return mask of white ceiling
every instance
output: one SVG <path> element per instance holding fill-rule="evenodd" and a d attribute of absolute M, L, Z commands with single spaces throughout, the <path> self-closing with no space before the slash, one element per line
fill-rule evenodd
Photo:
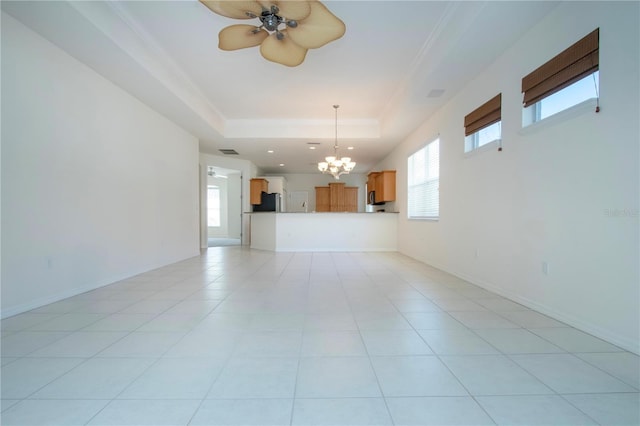
<path fill-rule="evenodd" d="M 178 1 L 107 1 L 103 2 L 31 1 L 1 1 L 3 10 L 198 137 L 201 152 L 220 155 L 219 149 L 234 148 L 241 158 L 251 160 L 266 173 L 317 173 L 316 163 L 332 152 L 335 129 L 333 104 L 339 104 L 338 137 L 341 155 L 348 153 L 358 164 L 354 172 L 366 172 L 387 155 L 393 148 L 555 6 L 557 2 L 530 1 L 447 2 L 425 1 L 324 1 L 325 5 L 347 25 L 344 37 L 321 48 L 309 51 L 303 65 L 291 68 L 263 60 L 257 48 L 227 52 L 217 49 L 217 33 L 225 26 L 241 22 L 217 15 L 195 0 Z M 309 150 L 309 142 L 320 143 L 315 150 Z"/>

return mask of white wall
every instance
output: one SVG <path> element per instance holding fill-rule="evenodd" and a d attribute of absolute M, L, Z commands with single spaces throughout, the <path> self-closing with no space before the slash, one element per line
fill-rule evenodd
<path fill-rule="evenodd" d="M 519 41 L 485 72 L 481 73 L 448 104 L 418 129 L 376 168 L 397 169 L 398 207 L 401 212 L 399 226 L 399 251 L 455 274 L 637 353 L 640 349 L 639 237 L 639 97 L 640 91 L 639 4 L 635 2 L 565 2 Z M 526 130 L 521 130 L 521 102 L 520 83 L 522 77 L 597 27 L 600 31 L 600 114 L 589 108 Z M 435 222 L 406 220 L 407 156 L 439 134 L 441 143 L 440 220 Z M 463 119 L 466 114 L 501 91 L 502 95 L 502 135 L 504 151 L 490 150 L 467 158 L 463 154 L 464 140 Z M 548 275 L 542 272 L 542 262 L 549 262 Z"/>
<path fill-rule="evenodd" d="M 242 181 L 240 173 L 230 173 L 227 178 L 227 211 L 228 227 L 227 236 L 230 238 L 240 238 L 242 230 L 242 198 L 241 200 L 242 192 Z"/>
<path fill-rule="evenodd" d="M 2 316 L 8 316 L 198 254 L 198 140 L 7 15 L 2 13 Z"/>
<path fill-rule="evenodd" d="M 367 179 L 366 174 L 356 173 L 351 173 L 347 175 L 342 175 L 337 182 L 332 176 L 323 174 L 319 172 L 312 174 L 283 174 L 278 176 L 284 176 L 287 182 L 287 190 L 288 194 L 297 191 L 306 191 L 309 195 L 309 201 L 308 212 L 315 211 L 315 186 L 328 186 L 329 183 L 338 182 L 344 182 L 346 186 L 358 187 L 358 212 L 365 212 L 365 187 Z"/>

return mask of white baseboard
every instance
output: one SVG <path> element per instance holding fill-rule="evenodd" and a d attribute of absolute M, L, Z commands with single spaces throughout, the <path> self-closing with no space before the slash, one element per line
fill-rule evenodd
<path fill-rule="evenodd" d="M 0 313 L 0 318 L 3 319 L 29 311 L 53 303 L 105 286 L 118 281 L 111 281 L 111 282 L 73 288 L 66 291 L 54 294 L 46 297 L 38 298 L 27 303 L 11 307 L 7 309 L 3 309 Z"/>
<path fill-rule="evenodd" d="M 132 271 L 116 276 L 110 277 L 104 280 L 88 285 L 76 287 L 47 296 L 34 299 L 26 303 L 2 309 L 0 309 L 0 319 L 6 318 L 26 312 L 71 297 L 109 285 L 158 268 L 185 260 L 200 255 L 198 253 L 160 265 L 145 265 L 138 271 Z"/>
<path fill-rule="evenodd" d="M 444 266 L 436 263 L 428 263 L 407 255 L 421 262 L 434 267 L 471 283 L 491 292 L 495 293 L 512 301 L 520 304 L 584 332 L 594 336 L 630 352 L 640 355 L 640 342 L 619 335 L 597 325 L 555 309 L 546 305 L 510 292 L 491 283 L 480 280 L 455 270 L 451 270 Z"/>

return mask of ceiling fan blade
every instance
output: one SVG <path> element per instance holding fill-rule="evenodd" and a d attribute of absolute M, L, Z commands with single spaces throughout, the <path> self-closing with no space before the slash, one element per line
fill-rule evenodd
<path fill-rule="evenodd" d="M 252 17 L 246 14 L 248 13 L 252 14 L 259 17 L 262 11 L 262 6 L 257 1 L 245 0 L 230 1 L 210 0 L 198 0 L 212 11 L 217 14 L 227 17 L 237 19 L 252 19 Z"/>
<path fill-rule="evenodd" d="M 311 7 L 308 1 L 302 0 L 257 0 L 266 10 L 271 10 L 271 6 L 276 6 L 279 10 L 278 15 L 288 20 L 301 20 L 307 18 L 311 12 Z"/>
<path fill-rule="evenodd" d="M 260 51 L 263 57 L 268 60 L 274 62 L 290 67 L 294 67 L 301 64 L 304 60 L 306 55 L 307 49 L 296 44 L 287 36 L 287 30 L 282 31 L 285 37 L 281 40 L 278 40 L 276 34 L 272 34 L 263 41 L 260 47 Z"/>
<path fill-rule="evenodd" d="M 311 12 L 308 17 L 300 21 L 297 27 L 288 29 L 289 37 L 297 44 L 308 49 L 320 47 L 343 36 L 346 30 L 344 22 L 331 13 L 323 4 L 318 1 L 312 1 L 308 3 L 311 7 Z"/>
<path fill-rule="evenodd" d="M 255 33 L 256 27 L 252 25 L 241 24 L 237 24 L 226 27 L 219 32 L 219 43 L 218 47 L 222 50 L 228 51 L 257 46 L 261 44 L 268 36 L 268 32 L 262 29 Z"/>

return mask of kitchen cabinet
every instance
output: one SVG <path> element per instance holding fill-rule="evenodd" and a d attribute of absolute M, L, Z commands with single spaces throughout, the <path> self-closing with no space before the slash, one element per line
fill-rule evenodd
<path fill-rule="evenodd" d="M 350 212 L 358 212 L 358 187 L 344 187 L 345 211 Z"/>
<path fill-rule="evenodd" d="M 254 178 L 250 180 L 250 204 L 257 205 L 261 204 L 261 192 L 268 192 L 268 180 L 261 178 Z"/>
<path fill-rule="evenodd" d="M 369 192 L 377 190 L 376 189 L 376 177 L 381 173 L 379 172 L 372 172 L 368 174 L 367 185 L 367 189 Z"/>
<path fill-rule="evenodd" d="M 395 201 L 396 197 L 396 170 L 384 170 L 380 172 L 369 172 L 367 184 L 369 192 L 374 191 L 375 195 L 374 203 L 380 203 L 384 202 Z M 368 197 L 368 203 L 372 202 Z"/>
<path fill-rule="evenodd" d="M 344 192 L 345 184 L 343 183 L 329 183 L 330 201 L 330 211 L 342 212 L 346 211 L 345 208 L 345 190 Z"/>
<path fill-rule="evenodd" d="M 330 193 L 330 189 L 327 185 L 327 187 L 315 187 L 316 193 L 316 205 L 315 210 L 318 212 L 330 212 L 331 210 Z"/>
<path fill-rule="evenodd" d="M 326 187 L 315 187 L 316 191 L 316 212 L 358 212 L 358 204 L 357 200 L 358 192 L 358 187 L 345 187 L 345 183 L 331 183 Z"/>

